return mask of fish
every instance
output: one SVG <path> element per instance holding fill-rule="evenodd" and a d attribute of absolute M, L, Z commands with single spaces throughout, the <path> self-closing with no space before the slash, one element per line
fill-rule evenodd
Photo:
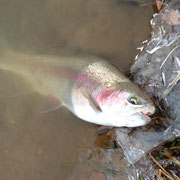
<path fill-rule="evenodd" d="M 80 56 L 64 56 L 50 55 L 27 53 L 23 53 L 16 50 L 7 49 L 0 52 L 0 69 L 10 71 L 23 77 L 26 81 L 30 83 L 34 89 L 44 97 L 42 108 L 40 111 L 43 113 L 49 112 L 57 109 L 63 106 L 70 110 L 75 115 L 81 119 L 91 123 L 94 123 L 100 125 L 115 127 L 134 127 L 146 125 L 151 121 L 150 115 L 154 114 L 155 110 L 154 102 L 136 85 L 120 72 L 120 70 L 108 61 L 100 57 L 84 55 Z"/>

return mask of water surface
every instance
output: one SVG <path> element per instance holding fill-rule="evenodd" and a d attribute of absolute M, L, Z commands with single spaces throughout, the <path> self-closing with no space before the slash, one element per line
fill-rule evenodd
<path fill-rule="evenodd" d="M 12 0 L 0 0 L 0 22 L 1 32 L 13 49 L 18 51 L 45 54 L 54 54 L 58 55 L 87 53 L 103 57 L 107 59 L 120 68 L 122 72 L 127 71 L 137 52 L 136 47 L 149 36 L 150 32 L 149 20 L 152 16 L 153 11 L 151 6 L 139 7 L 134 4 L 121 2 L 121 0 L 56 0 Z M 0 71 L 0 170 L 0 180 L 56 180 L 67 179 L 75 167 L 78 160 L 78 153 L 83 149 L 95 147 L 96 131 L 97 126 L 80 120 L 64 108 L 45 114 L 40 114 L 38 110 L 41 98 L 23 78 L 15 75 L 7 71 Z"/>

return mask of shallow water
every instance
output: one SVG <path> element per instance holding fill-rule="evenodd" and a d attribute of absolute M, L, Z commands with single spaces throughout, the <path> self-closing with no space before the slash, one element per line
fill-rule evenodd
<path fill-rule="evenodd" d="M 151 6 L 140 7 L 130 3 L 121 2 L 121 0 L 75 0 L 48 0 L 44 1 L 40 0 L 33 1 L 23 0 L 0 0 L 0 22 L 1 32 L 12 48 L 19 51 L 45 54 L 73 54 L 86 53 L 100 56 L 107 59 L 120 68 L 122 72 L 127 71 L 137 52 L 136 47 L 149 36 L 150 32 L 149 21 L 153 14 L 153 10 Z M 83 149 L 95 147 L 96 131 L 97 126 L 80 120 L 64 108 L 45 114 L 40 114 L 38 110 L 41 97 L 37 93 L 32 90 L 31 86 L 20 77 L 10 72 L 0 71 L 0 176 L 0 180 L 33 180 L 47 180 L 51 179 L 56 180 L 67 179 L 75 167 L 78 160 L 78 153 Z"/>

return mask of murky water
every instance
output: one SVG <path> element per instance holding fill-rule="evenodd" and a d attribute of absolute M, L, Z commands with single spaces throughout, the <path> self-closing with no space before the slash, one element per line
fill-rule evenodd
<path fill-rule="evenodd" d="M 150 32 L 149 21 L 152 15 L 153 11 L 151 6 L 141 7 L 128 3 L 122 3 L 121 0 L 56 0 L 38 0 L 34 1 L 22 0 L 0 0 L 0 24 L 1 32 L 13 49 L 20 51 L 47 54 L 67 54 L 86 53 L 100 56 L 110 60 L 114 64 L 120 68 L 123 72 L 127 71 L 131 62 L 137 53 L 136 48 L 141 42 L 149 36 Z M 97 126 L 80 120 L 64 108 L 45 114 L 40 114 L 38 110 L 40 97 L 37 93 L 33 91 L 27 82 L 10 72 L 0 71 L 0 175 L 0 180 L 51 180 L 49 179 L 57 180 L 66 179 L 71 173 L 78 159 L 78 154 L 82 149 L 91 148 L 95 146 L 94 142 L 96 138 L 96 128 Z"/>

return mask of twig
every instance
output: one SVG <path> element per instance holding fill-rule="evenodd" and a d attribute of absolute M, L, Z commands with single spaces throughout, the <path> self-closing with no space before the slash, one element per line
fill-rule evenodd
<path fill-rule="evenodd" d="M 168 149 L 180 149 L 180 146 L 173 146 L 175 147 L 171 147 Z"/>
<path fill-rule="evenodd" d="M 170 170 L 174 177 L 175 178 L 178 180 L 180 180 L 180 178 L 171 170 Z"/>
<path fill-rule="evenodd" d="M 156 173 L 157 178 L 158 180 L 162 180 L 161 175 L 161 169 L 159 169 L 159 173 Z"/>
<path fill-rule="evenodd" d="M 153 5 L 157 5 L 154 3 L 145 3 L 147 4 L 142 4 L 140 5 L 141 7 L 146 6 Z"/>
<path fill-rule="evenodd" d="M 165 58 L 160 67 L 160 70 L 162 68 L 164 64 L 172 53 L 179 47 L 180 47 L 180 46 L 176 46 L 176 47 L 172 49 L 166 58 Z"/>
<path fill-rule="evenodd" d="M 167 174 L 163 171 L 161 169 L 162 174 L 171 180 L 174 180 L 174 178 Z M 167 172 L 167 171 L 166 170 L 166 172 Z"/>
<path fill-rule="evenodd" d="M 163 3 L 161 0 L 156 0 L 156 3 L 158 11 L 160 11 L 162 9 Z"/>
<path fill-rule="evenodd" d="M 165 179 L 166 180 L 165 176 L 166 177 L 171 180 L 174 179 L 172 180 L 177 180 L 173 178 L 174 177 L 169 176 L 163 171 L 160 169 L 159 170 L 165 177 L 162 176 L 162 174 L 160 180 L 162 179 L 163 180 Z"/>
<path fill-rule="evenodd" d="M 143 176 L 140 174 L 139 177 L 140 180 L 144 180 Z"/>
<path fill-rule="evenodd" d="M 170 159 L 177 165 L 180 167 L 180 162 L 175 158 L 169 154 L 164 151 L 164 155 Z"/>
<path fill-rule="evenodd" d="M 168 86 L 166 91 L 161 95 L 159 99 L 161 100 L 165 97 L 167 96 L 167 95 L 176 84 L 180 79 L 180 74 L 178 74 L 178 75 L 169 86 Z"/>
<path fill-rule="evenodd" d="M 149 155 L 154 162 L 159 166 L 162 171 L 163 174 L 171 180 L 174 180 L 174 178 L 172 178 L 170 174 L 159 164 L 151 154 L 150 152 Z"/>

